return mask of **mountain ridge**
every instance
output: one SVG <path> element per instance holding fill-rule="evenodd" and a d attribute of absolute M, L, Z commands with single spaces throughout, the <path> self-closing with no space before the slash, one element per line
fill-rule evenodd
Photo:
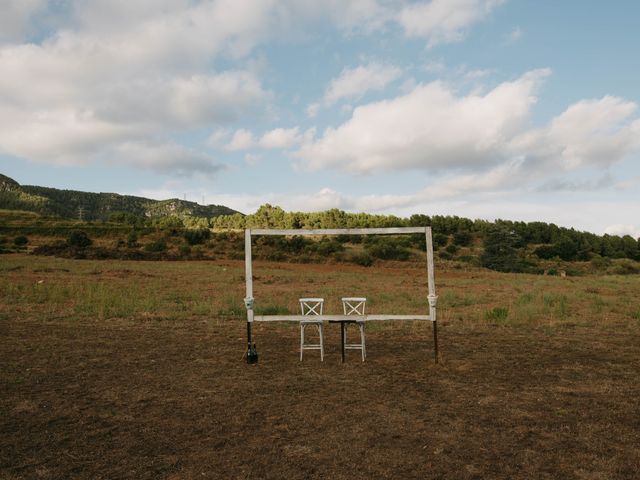
<path fill-rule="evenodd" d="M 108 192 L 97 193 L 21 184 L 6 175 L 0 174 L 0 209 L 23 210 L 51 216 L 58 216 L 64 218 L 77 218 L 85 220 L 107 220 L 113 213 L 125 213 L 140 217 L 189 216 L 210 218 L 222 215 L 232 215 L 240 212 L 222 205 L 204 205 L 176 198 L 163 200 L 157 200 L 141 197 Z"/>

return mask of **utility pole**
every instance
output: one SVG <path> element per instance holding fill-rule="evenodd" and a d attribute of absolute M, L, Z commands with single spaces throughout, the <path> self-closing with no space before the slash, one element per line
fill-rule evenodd
<path fill-rule="evenodd" d="M 83 206 L 78 207 L 79 221 L 83 221 L 83 218 L 84 210 Z"/>

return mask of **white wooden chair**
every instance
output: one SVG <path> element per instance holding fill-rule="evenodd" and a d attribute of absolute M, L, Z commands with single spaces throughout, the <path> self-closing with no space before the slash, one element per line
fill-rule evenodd
<path fill-rule="evenodd" d="M 321 358 L 322 362 L 324 357 L 323 336 L 323 322 L 320 320 L 313 320 L 312 317 L 318 315 L 322 315 L 324 298 L 300 298 L 299 300 L 302 312 L 302 315 L 311 317 L 308 319 L 304 319 L 300 321 L 300 362 L 303 358 L 303 350 L 320 350 Z M 319 343 L 315 344 L 306 344 L 304 339 L 305 329 L 309 325 L 317 327 L 319 336 Z"/>
<path fill-rule="evenodd" d="M 366 298 L 362 297 L 342 297 L 343 310 L 345 315 L 365 315 Z M 346 337 L 348 329 L 346 327 L 350 324 L 345 324 L 344 339 L 345 349 L 361 350 L 363 363 L 366 357 L 365 336 L 364 331 L 365 323 L 362 319 L 355 322 L 359 329 L 361 343 L 356 343 L 348 344 Z"/>

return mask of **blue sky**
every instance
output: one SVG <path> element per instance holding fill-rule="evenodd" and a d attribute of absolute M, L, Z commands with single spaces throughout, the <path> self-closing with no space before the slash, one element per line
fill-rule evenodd
<path fill-rule="evenodd" d="M 640 93 L 639 32 L 640 2 L 477 0 L 213 0 L 0 0 L 0 171 L 23 183 L 72 189 L 141 195 L 155 198 L 184 197 L 199 202 L 224 204 L 248 214 L 267 201 L 289 210 L 339 209 L 391 214 L 452 214 L 474 218 L 546 221 L 599 233 L 640 235 Z"/>

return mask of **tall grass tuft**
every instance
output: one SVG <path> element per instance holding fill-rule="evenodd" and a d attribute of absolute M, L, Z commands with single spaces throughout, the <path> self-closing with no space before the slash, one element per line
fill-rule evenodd
<path fill-rule="evenodd" d="M 484 316 L 487 321 L 493 321 L 499 323 L 504 323 L 507 319 L 509 315 L 509 310 L 507 307 L 497 306 L 493 308 L 485 311 Z"/>

